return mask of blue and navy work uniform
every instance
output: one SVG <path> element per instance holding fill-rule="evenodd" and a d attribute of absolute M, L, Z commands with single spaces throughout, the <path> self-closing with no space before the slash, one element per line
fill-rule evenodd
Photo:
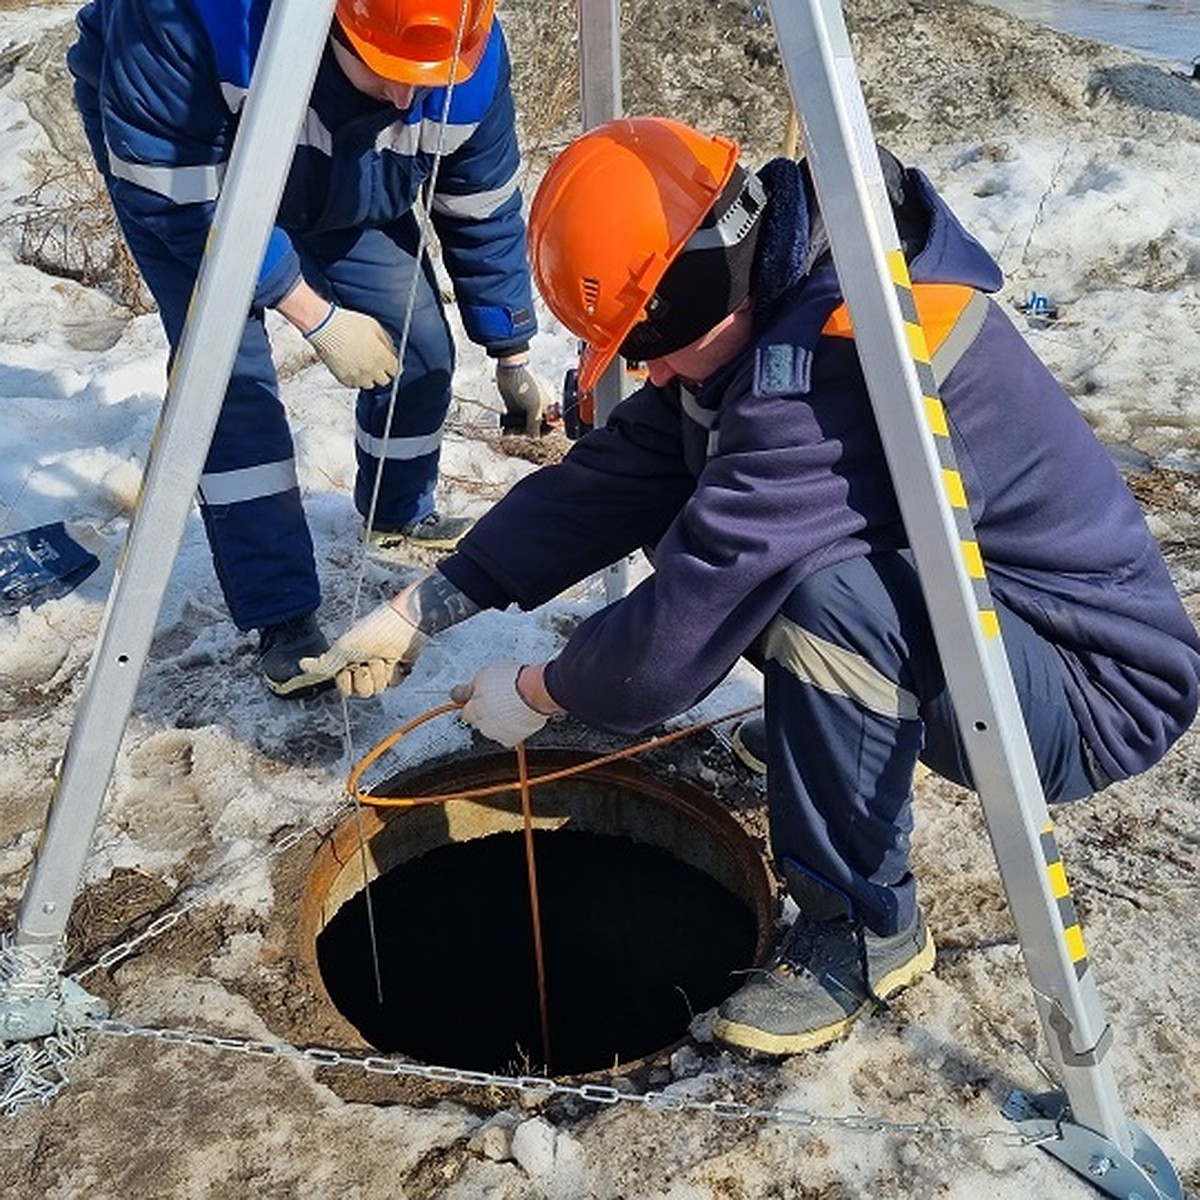
<path fill-rule="evenodd" d="M 536 329 L 525 247 L 509 60 L 501 27 L 495 22 L 484 56 L 471 78 L 451 88 L 423 90 L 405 112 L 356 91 L 325 49 L 201 482 L 200 503 L 218 575 L 232 616 L 240 629 L 256 628 L 316 611 L 320 597 L 311 539 L 301 504 L 291 432 L 280 399 L 263 314 L 303 279 L 343 307 L 374 315 L 400 346 L 408 317 L 399 393 L 391 428 L 385 428 L 392 385 L 360 391 L 356 408 L 356 506 L 366 516 L 381 464 L 383 475 L 373 519 L 376 528 L 398 529 L 431 512 L 454 363 L 454 347 L 431 263 L 417 257 L 421 237 L 413 205 L 427 203 L 466 333 L 496 358 L 525 348 Z M 79 112 L 128 244 L 157 302 L 172 348 L 177 348 L 271 0 L 92 0 L 78 14 L 79 37 L 68 54 Z"/>
<path fill-rule="evenodd" d="M 700 701 L 744 654 L 763 666 L 768 763 L 767 786 L 774 852 L 787 877 L 837 892 L 874 933 L 895 934 L 915 916 L 916 886 L 910 871 L 911 782 L 918 757 L 952 780 L 970 784 L 970 774 L 834 268 L 828 254 L 810 255 L 820 225 L 804 167 L 778 159 L 759 172 L 769 195 L 752 278 L 756 334 L 743 352 L 693 389 L 646 384 L 616 407 L 607 425 L 581 438 L 562 462 L 529 475 L 483 518 L 439 569 L 480 606 L 530 608 L 640 546 L 653 546 L 654 572 L 627 596 L 583 621 L 545 672 L 549 693 L 575 717 L 605 730 L 639 733 Z M 904 172 L 906 252 L 946 419 L 1034 754 L 1049 801 L 1072 800 L 1154 765 L 1191 723 L 1197 710 L 1200 643 L 1134 497 L 1073 403 L 989 295 L 1003 282 L 998 266 L 958 222 L 919 170 Z M 538 538 L 513 538 L 515 529 L 538 529 Z"/>

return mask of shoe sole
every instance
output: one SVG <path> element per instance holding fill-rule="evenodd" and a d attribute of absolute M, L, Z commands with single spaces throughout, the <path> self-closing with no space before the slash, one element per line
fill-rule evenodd
<path fill-rule="evenodd" d="M 718 1017 L 714 1020 L 712 1032 L 715 1039 L 731 1047 L 755 1052 L 769 1057 L 783 1057 L 818 1048 L 844 1037 L 857 1019 L 873 1005 L 872 999 L 868 998 L 856 1009 L 841 1019 L 819 1028 L 792 1034 L 777 1034 Z M 936 958 L 936 951 L 931 933 L 927 928 L 925 943 L 917 954 L 881 978 L 875 988 L 875 996 L 882 1001 L 895 994 L 932 969 Z"/>
<path fill-rule="evenodd" d="M 438 552 L 453 551 L 472 526 L 468 525 L 457 534 L 452 536 L 424 538 L 396 531 L 374 530 L 368 532 L 362 529 L 359 536 L 371 550 L 382 551 L 424 550 Z"/>
<path fill-rule="evenodd" d="M 335 687 L 335 681 L 327 677 L 301 674 L 281 683 L 263 675 L 264 681 L 269 690 L 278 697 L 290 700 L 302 699 L 326 692 Z"/>
<path fill-rule="evenodd" d="M 750 750 L 741 738 L 741 728 L 740 724 L 734 729 L 731 739 L 731 748 L 738 759 L 749 769 L 754 773 L 763 776 L 767 774 L 767 764 Z"/>
<path fill-rule="evenodd" d="M 370 553 L 380 561 L 402 561 L 406 563 L 434 563 L 456 550 L 461 538 L 451 539 L 417 539 L 401 537 L 392 537 L 384 541 L 372 540 L 368 545 Z"/>

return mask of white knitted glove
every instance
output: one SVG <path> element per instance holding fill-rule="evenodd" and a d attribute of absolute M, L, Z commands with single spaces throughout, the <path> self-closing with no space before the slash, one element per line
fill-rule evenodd
<path fill-rule="evenodd" d="M 326 366 L 339 382 L 348 387 L 367 388 L 385 385 L 395 376 L 398 366 L 398 359 L 391 339 L 377 319 L 366 314 L 331 304 L 329 312 L 319 324 L 304 335 Z"/>
<path fill-rule="evenodd" d="M 512 365 L 497 362 L 495 382 L 510 418 L 524 422 L 524 434 L 535 438 L 541 435 L 543 415 L 553 402 L 553 398 L 547 385 L 524 364 Z"/>
<path fill-rule="evenodd" d="M 372 697 L 401 682 L 409 674 L 428 638 L 405 616 L 385 602 L 344 632 L 325 653 L 318 657 L 302 659 L 300 665 L 306 671 L 334 680 L 344 696 Z"/>
<path fill-rule="evenodd" d="M 521 666 L 513 662 L 497 662 L 481 668 L 469 684 L 456 686 L 451 693 L 453 701 L 464 704 L 459 716 L 488 738 L 510 749 L 535 734 L 546 724 L 548 717 L 530 707 L 518 693 L 516 683 Z"/>

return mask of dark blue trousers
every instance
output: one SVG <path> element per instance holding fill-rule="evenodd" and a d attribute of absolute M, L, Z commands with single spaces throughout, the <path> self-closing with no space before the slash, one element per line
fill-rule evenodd
<path fill-rule="evenodd" d="M 970 788 L 972 780 L 915 569 L 909 554 L 892 553 L 854 559 L 818 572 L 796 587 L 761 640 L 767 742 L 767 789 L 773 853 L 788 877 L 806 879 L 838 894 L 865 925 L 882 936 L 905 929 L 916 914 L 916 883 L 910 870 L 911 784 L 918 758 L 940 775 Z M 997 605 L 1005 649 L 1046 797 L 1051 802 L 1072 800 L 1093 793 L 1079 728 L 1068 705 L 1057 652 L 1016 615 Z"/>
<path fill-rule="evenodd" d="M 342 306 L 375 315 L 399 346 L 404 332 L 407 338 L 393 420 L 386 429 L 392 386 L 359 391 L 356 409 L 357 467 L 354 503 L 366 517 L 382 470 L 372 523 L 379 528 L 400 528 L 433 510 L 443 424 L 450 399 L 455 352 L 431 266 L 417 264 L 418 229 L 412 214 L 384 230 L 353 231 L 295 240 L 307 282 Z M 204 468 L 199 499 L 216 571 L 232 618 L 240 629 L 252 629 L 316 611 L 321 599 L 311 540 L 297 481 L 292 434 L 282 402 L 262 310 L 250 311 Z M 156 301 L 174 355 L 180 338 L 204 248 L 203 230 L 183 237 L 175 225 L 165 231 L 137 217 L 138 205 L 121 203 L 127 183 L 109 180 L 115 208 L 130 249 Z"/>

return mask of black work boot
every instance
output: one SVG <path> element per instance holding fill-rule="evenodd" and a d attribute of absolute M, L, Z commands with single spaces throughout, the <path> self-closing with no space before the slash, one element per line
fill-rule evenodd
<path fill-rule="evenodd" d="M 268 688 L 278 696 L 289 699 L 300 699 L 326 691 L 334 686 L 333 680 L 305 672 L 300 666 L 300 659 L 321 656 L 329 646 L 313 614 L 266 626 L 259 630 L 258 665 Z"/>
<path fill-rule="evenodd" d="M 765 718 L 761 714 L 748 717 L 740 722 L 734 729 L 731 736 L 731 748 L 740 761 L 755 774 L 765 776 L 767 769 L 767 745 Z"/>
<path fill-rule="evenodd" d="M 784 1056 L 819 1047 L 845 1035 L 854 1021 L 873 1004 L 904 988 L 935 965 L 935 946 L 919 909 L 907 929 L 890 936 L 878 936 L 850 918 L 843 903 L 841 912 L 817 906 L 818 915 L 802 910 L 766 968 L 755 972 L 745 985 L 720 1005 L 713 1027 L 714 1038 L 727 1045 L 771 1056 Z"/>

